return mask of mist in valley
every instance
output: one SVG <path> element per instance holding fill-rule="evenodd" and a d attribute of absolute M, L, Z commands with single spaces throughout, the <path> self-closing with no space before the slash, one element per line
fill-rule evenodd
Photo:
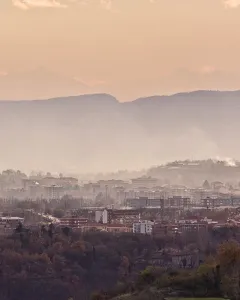
<path fill-rule="evenodd" d="M 87 95 L 53 99 L 42 101 L 0 101 L 0 136 L 1 144 L 0 153 L 1 157 L 0 168 L 4 169 L 8 168 L 19 169 L 28 172 L 35 170 L 81 174 L 85 173 L 112 172 L 119 170 L 139 170 L 171 161 L 185 159 L 203 159 L 221 157 L 232 157 L 240 160 L 239 145 L 237 134 L 240 127 L 240 123 L 237 113 L 239 107 L 238 100 L 239 92 L 198 92 L 179 94 L 171 96 L 158 96 L 139 99 L 126 103 L 121 103 L 111 95 L 103 94 Z"/>

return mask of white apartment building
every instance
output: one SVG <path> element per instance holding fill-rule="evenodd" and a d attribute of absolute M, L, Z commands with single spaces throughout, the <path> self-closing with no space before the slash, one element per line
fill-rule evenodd
<path fill-rule="evenodd" d="M 95 220 L 97 223 L 102 222 L 104 224 L 110 223 L 109 222 L 109 214 L 107 209 L 102 210 L 104 211 L 96 211 L 95 214 Z"/>
<path fill-rule="evenodd" d="M 140 221 L 136 223 L 133 223 L 133 233 L 146 234 L 152 234 L 152 230 L 153 228 L 154 222 L 145 220 L 146 221 Z"/>

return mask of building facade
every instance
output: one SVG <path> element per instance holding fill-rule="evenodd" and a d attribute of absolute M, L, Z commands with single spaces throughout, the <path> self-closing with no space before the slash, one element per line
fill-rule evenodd
<path fill-rule="evenodd" d="M 151 235 L 152 233 L 154 222 L 150 221 L 146 221 L 148 220 L 144 221 L 140 221 L 136 223 L 133 223 L 133 233 L 140 234 L 147 234 Z"/>

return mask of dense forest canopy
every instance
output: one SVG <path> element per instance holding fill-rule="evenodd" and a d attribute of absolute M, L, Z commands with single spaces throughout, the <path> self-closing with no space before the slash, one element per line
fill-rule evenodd
<path fill-rule="evenodd" d="M 180 289 L 184 293 L 188 292 L 192 295 L 196 295 L 196 291 L 201 295 L 221 295 L 225 293 L 231 296 L 231 290 L 227 282 L 226 271 L 231 276 L 239 270 L 240 247 L 238 243 L 239 235 L 239 228 L 225 228 L 214 230 L 207 236 L 200 238 L 195 235 L 190 235 L 183 238 L 166 234 L 152 237 L 143 235 L 125 234 L 113 234 L 101 232 L 91 232 L 84 234 L 74 232 L 67 227 L 60 230 L 53 225 L 43 226 L 38 230 L 32 231 L 19 224 L 13 235 L 0 238 L 0 300 L 56 300 L 109 299 L 123 293 L 132 293 L 145 295 L 143 299 L 151 299 L 148 292 L 149 284 L 153 284 L 157 294 L 164 292 L 164 288 L 171 287 L 171 292 Z M 155 274 L 143 270 L 148 266 L 152 256 L 157 251 L 169 251 L 173 249 L 180 251 L 200 251 L 206 259 L 205 263 L 201 263 L 199 268 L 189 270 L 185 269 L 177 270 L 153 268 Z M 193 289 L 193 283 L 199 284 L 199 290 Z M 223 291 L 222 281 L 224 277 L 225 286 Z M 227 240 L 235 240 L 230 243 L 223 243 Z M 221 289 L 219 285 L 220 277 L 215 276 L 221 276 Z M 205 281 L 209 285 L 206 290 Z M 221 275 L 216 275 L 217 269 Z M 222 269 L 216 267 L 220 265 Z"/>

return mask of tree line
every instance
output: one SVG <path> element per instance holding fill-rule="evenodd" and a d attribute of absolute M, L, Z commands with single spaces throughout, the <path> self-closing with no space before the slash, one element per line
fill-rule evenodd
<path fill-rule="evenodd" d="M 185 269 L 168 268 L 148 267 L 139 274 L 135 282 L 127 281 L 118 282 L 115 287 L 108 291 L 103 291 L 93 294 L 92 300 L 107 300 L 111 299 L 118 300 L 159 300 L 169 298 L 222 298 L 236 300 L 240 300 L 240 244 L 234 240 L 223 242 L 218 248 L 215 256 L 209 256 L 198 268 L 189 270 Z"/>
<path fill-rule="evenodd" d="M 190 235 L 189 239 L 184 238 L 184 246 L 180 236 L 164 235 L 153 237 L 145 235 L 137 235 L 130 233 L 113 234 L 105 232 L 89 232 L 84 234 L 73 231 L 69 227 L 59 228 L 51 224 L 35 230 L 27 229 L 20 223 L 11 236 L 0 236 L 0 300 L 58 300 L 111 299 L 125 293 L 132 295 L 144 297 L 151 291 L 149 298 L 143 299 L 155 299 L 152 293 L 157 295 L 171 292 L 188 293 L 193 296 L 202 295 L 216 296 L 223 295 L 236 299 L 240 289 L 240 247 L 238 241 L 238 232 L 230 228 L 220 229 L 211 233 L 203 246 L 203 239 L 197 238 L 194 243 L 194 236 Z M 151 268 L 144 270 L 145 266 L 140 266 L 136 263 L 141 256 L 147 263 L 153 253 L 162 249 L 172 248 L 181 249 L 187 246 L 189 250 L 200 249 L 208 259 L 198 269 L 190 270 Z M 230 283 L 229 278 L 233 278 Z M 224 242 L 228 239 L 228 243 Z"/>

